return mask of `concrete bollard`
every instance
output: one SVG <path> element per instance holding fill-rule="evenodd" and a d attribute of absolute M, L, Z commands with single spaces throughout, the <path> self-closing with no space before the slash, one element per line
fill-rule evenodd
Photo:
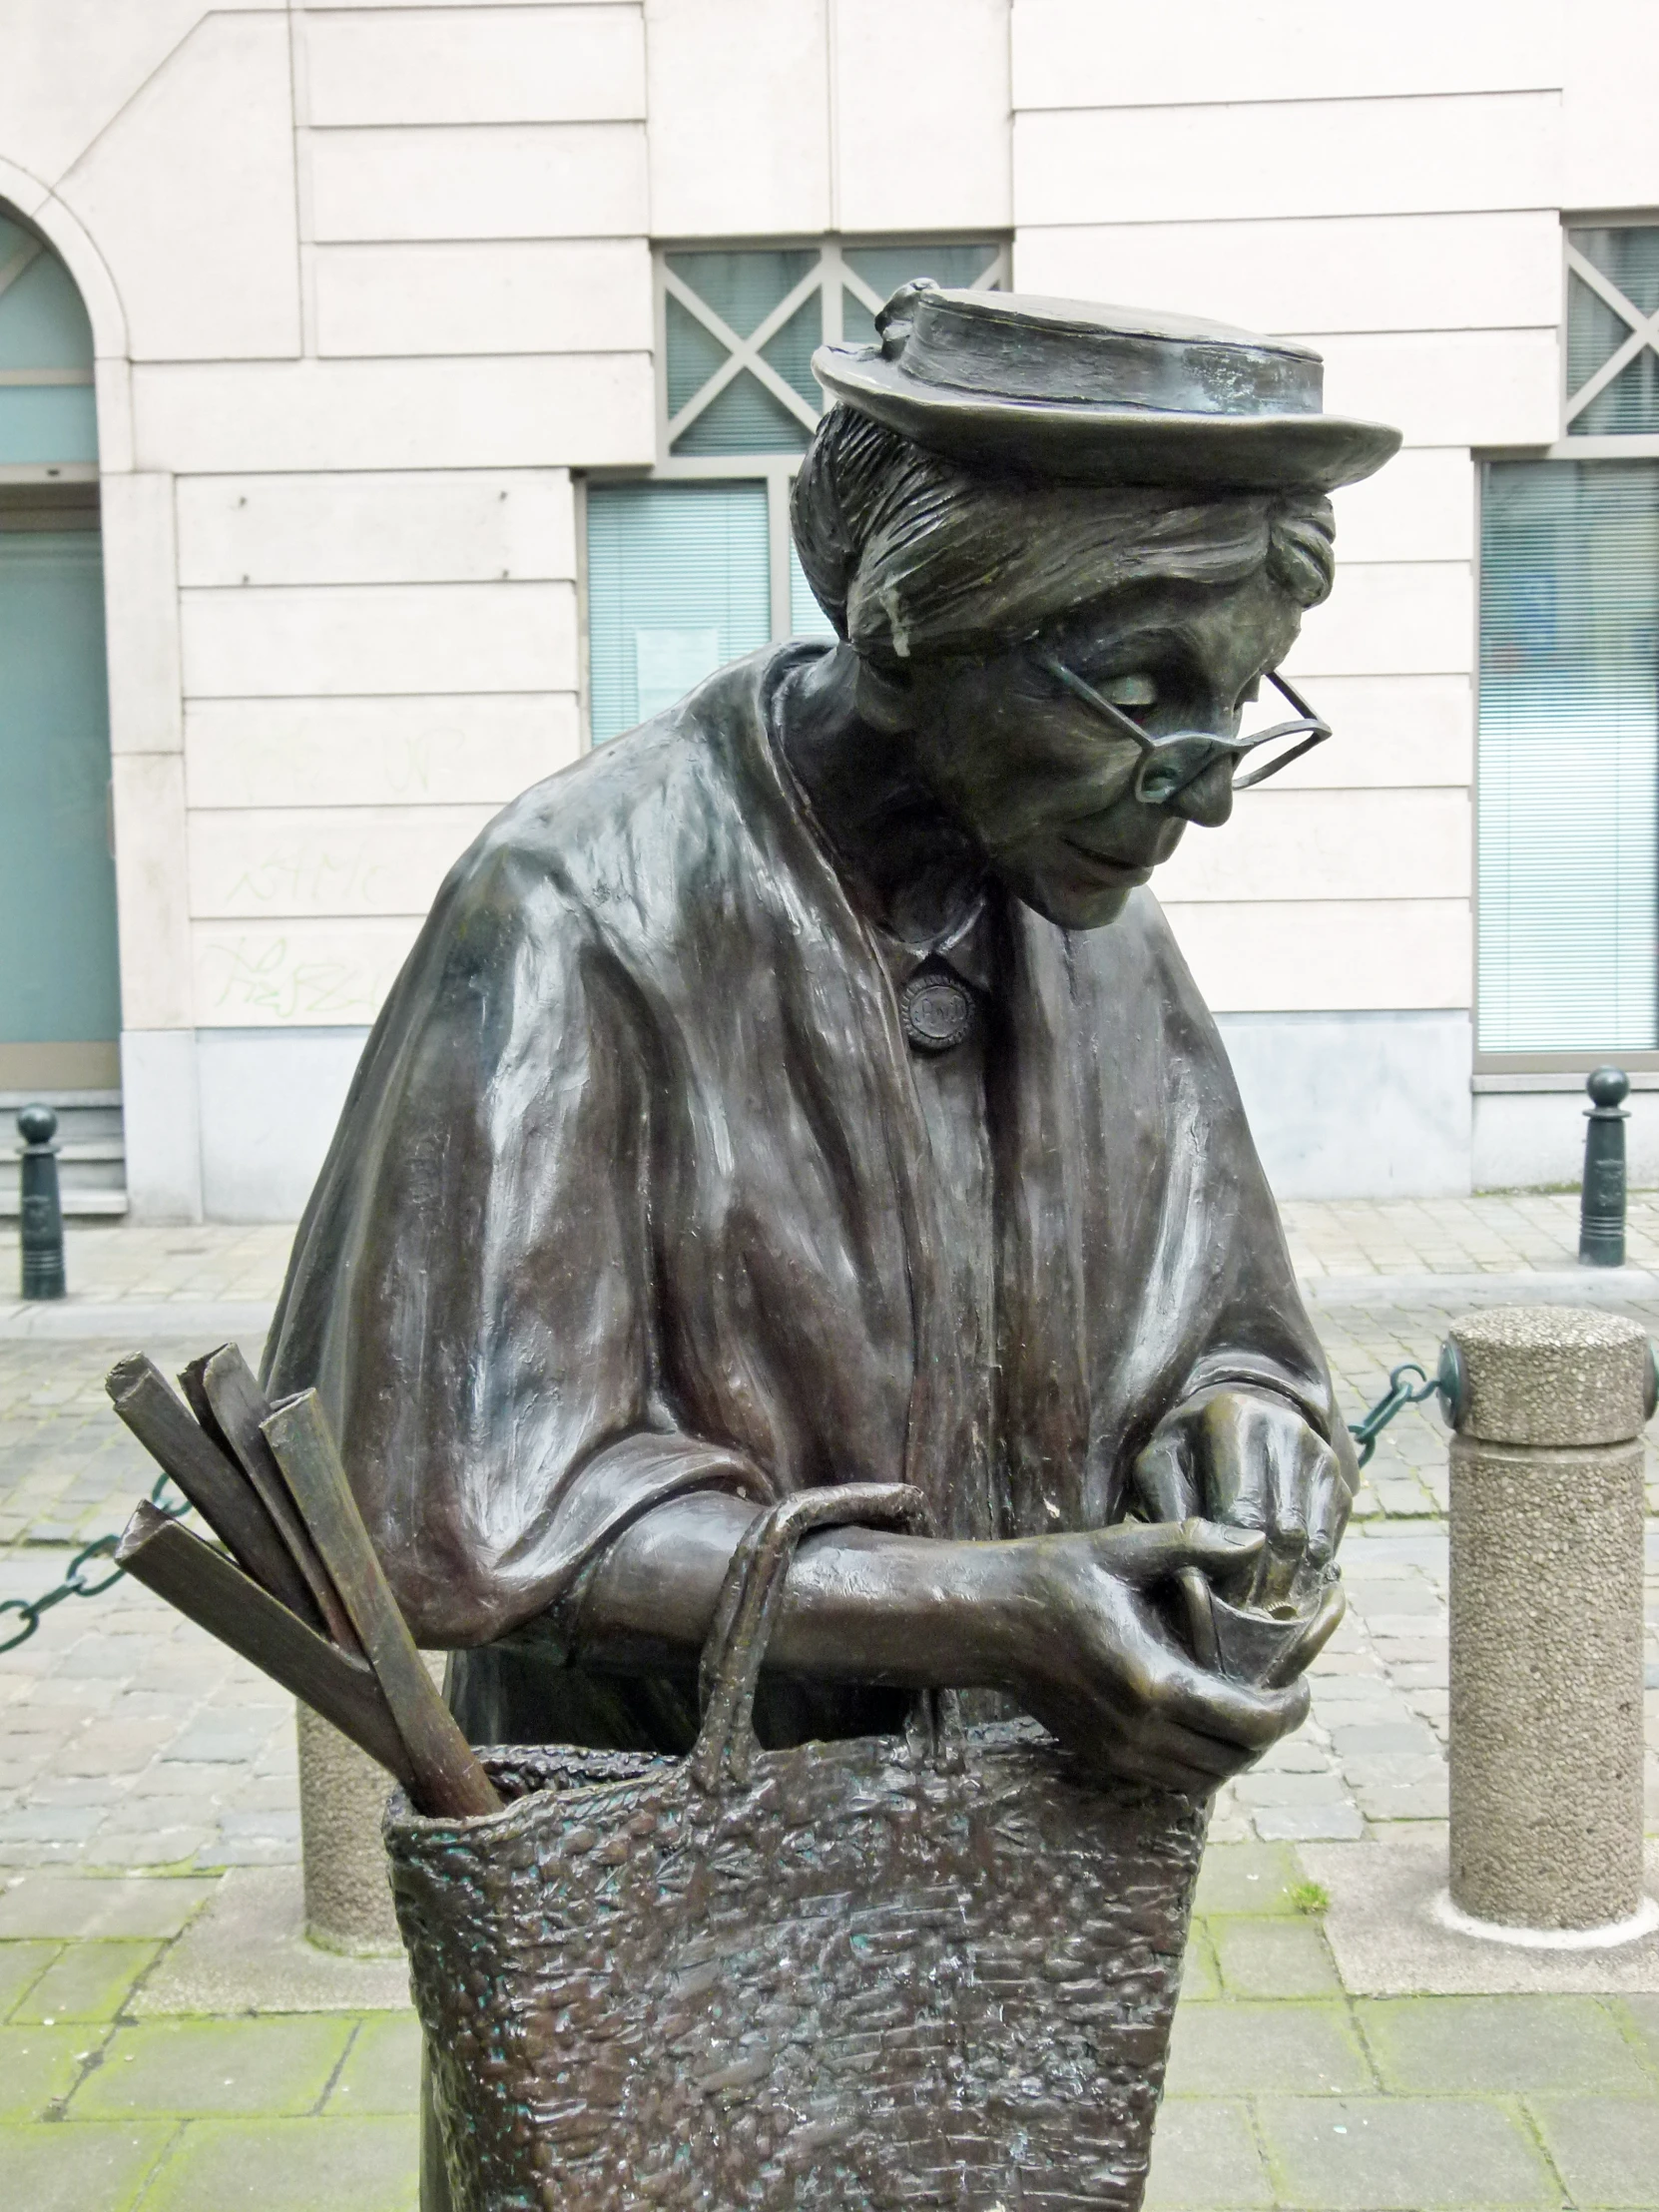
<path fill-rule="evenodd" d="M 1489 1310 L 1458 1322 L 1450 1332 L 1450 1918 L 1478 1933 L 1562 1945 L 1624 1940 L 1659 1923 L 1659 1910 L 1643 1898 L 1643 1428 L 1654 1407 L 1654 1360 L 1647 1337 L 1635 1322 L 1601 1311 L 1539 1307 Z"/>
<path fill-rule="evenodd" d="M 309 1939 L 328 1948 L 350 1952 L 396 1950 L 400 1945 L 379 1826 L 392 1781 L 379 1765 L 303 1703 L 298 1704 L 297 1719 L 305 1932 Z"/>
<path fill-rule="evenodd" d="M 392 1784 L 387 1772 L 302 1702 L 297 1703 L 298 1757 L 305 1934 L 322 1947 L 351 1953 L 401 1949 L 381 1836 L 381 1819 Z M 425 1652 L 423 1659 L 435 1682 L 442 1688 L 445 1655 Z"/>

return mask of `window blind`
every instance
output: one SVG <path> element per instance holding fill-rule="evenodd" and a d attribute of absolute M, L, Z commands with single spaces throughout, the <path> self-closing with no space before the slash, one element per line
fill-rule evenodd
<path fill-rule="evenodd" d="M 594 743 L 616 736 L 677 700 L 716 668 L 768 643 L 770 631 L 767 491 L 763 481 L 590 485 L 587 530 L 590 712 Z"/>
<path fill-rule="evenodd" d="M 1488 463 L 1483 495 L 1478 748 L 1478 1036 L 1486 1052 L 1581 1051 L 1596 1055 L 1655 1049 L 1659 1033 L 1659 461 Z"/>

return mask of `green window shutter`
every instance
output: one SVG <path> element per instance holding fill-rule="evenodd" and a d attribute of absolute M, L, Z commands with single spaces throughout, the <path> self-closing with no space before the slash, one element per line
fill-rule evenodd
<path fill-rule="evenodd" d="M 65 268 L 34 234 L 0 217 L 0 465 L 60 465 L 97 462 L 93 339 L 84 304 Z"/>
<path fill-rule="evenodd" d="M 1488 1053 L 1580 1051 L 1594 1055 L 1653 1050 L 1659 1034 L 1659 461 L 1492 463 L 1486 469 L 1482 521 L 1478 822 L 1479 1046 Z"/>
<path fill-rule="evenodd" d="M 763 481 L 591 484 L 588 492 L 587 567 L 591 728 L 595 744 L 617 735 L 676 701 L 713 670 L 766 644 L 771 634 L 766 488 Z"/>

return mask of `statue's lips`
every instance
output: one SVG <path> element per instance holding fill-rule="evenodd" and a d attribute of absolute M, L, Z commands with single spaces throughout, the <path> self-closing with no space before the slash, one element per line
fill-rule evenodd
<path fill-rule="evenodd" d="M 1079 838 L 1062 832 L 1060 840 L 1070 852 L 1084 861 L 1092 873 L 1096 874 L 1103 883 L 1118 887 L 1133 887 L 1149 882 L 1153 871 L 1152 863 L 1133 863 L 1111 857 L 1098 851 Z"/>

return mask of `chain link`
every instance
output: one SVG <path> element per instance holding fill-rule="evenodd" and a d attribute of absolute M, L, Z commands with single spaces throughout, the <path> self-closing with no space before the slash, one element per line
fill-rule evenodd
<path fill-rule="evenodd" d="M 112 1587 L 125 1572 L 121 1567 L 93 1582 L 84 1581 L 81 1570 L 91 1561 L 113 1555 L 122 1538 L 112 1532 L 94 1540 L 77 1551 L 60 1583 L 33 1600 L 12 1599 L 0 1601 L 0 1617 L 13 1612 L 21 1616 L 24 1626 L 0 1644 L 0 1655 L 18 1647 L 36 1632 L 42 1615 L 69 1597 L 93 1597 Z M 189 1510 L 188 1501 L 164 1503 L 162 1494 L 171 1480 L 164 1472 L 151 1489 L 150 1502 L 160 1508 L 168 1518 L 178 1518 Z"/>
<path fill-rule="evenodd" d="M 1349 1431 L 1359 1445 L 1358 1464 L 1363 1470 L 1375 1452 L 1379 1434 L 1406 1405 L 1423 1401 L 1441 1388 L 1439 1378 L 1429 1379 L 1420 1365 L 1408 1361 L 1390 1371 L 1387 1390 L 1358 1421 L 1349 1423 Z M 1419 1378 L 1420 1387 L 1412 1388 L 1401 1380 L 1408 1375 Z"/>

